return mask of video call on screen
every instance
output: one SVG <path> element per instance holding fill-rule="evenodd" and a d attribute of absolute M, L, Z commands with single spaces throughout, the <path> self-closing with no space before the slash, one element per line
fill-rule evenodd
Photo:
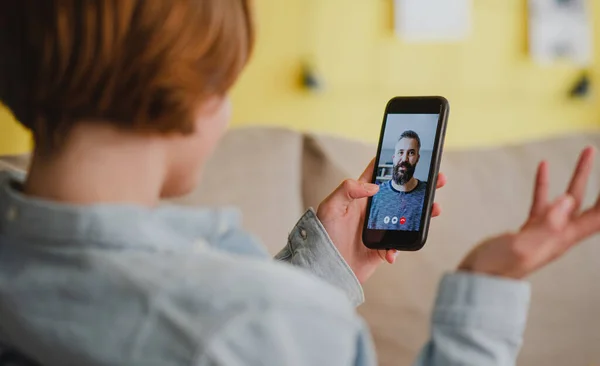
<path fill-rule="evenodd" d="M 429 174 L 439 118 L 439 114 L 387 114 L 386 123 L 381 151 L 375 168 L 377 173 L 376 182 L 381 189 L 373 198 L 368 218 L 368 229 L 385 230 L 419 231 L 423 212 Z"/>

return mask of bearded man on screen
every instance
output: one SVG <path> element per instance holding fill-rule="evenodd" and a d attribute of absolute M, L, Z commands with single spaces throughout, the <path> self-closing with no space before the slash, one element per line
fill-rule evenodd
<path fill-rule="evenodd" d="M 394 148 L 393 163 L 393 172 L 392 179 L 381 184 L 379 192 L 373 197 L 370 214 L 368 227 L 372 229 L 414 231 L 419 231 L 427 183 L 414 177 L 415 170 L 420 158 L 421 141 L 417 133 L 411 130 L 407 130 L 401 134 Z"/>

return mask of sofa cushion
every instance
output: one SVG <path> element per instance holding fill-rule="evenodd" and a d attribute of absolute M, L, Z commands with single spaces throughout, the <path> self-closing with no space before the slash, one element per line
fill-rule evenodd
<path fill-rule="evenodd" d="M 449 151 L 444 154 L 441 170 L 449 177 L 448 185 L 438 192 L 436 201 L 442 204 L 444 212 L 441 217 L 433 219 L 428 241 L 424 249 L 415 253 L 401 253 L 395 266 L 383 265 L 365 286 L 366 302 L 359 310 L 371 327 L 377 347 L 381 365 L 411 364 L 428 336 L 429 318 L 438 282 L 444 272 L 453 270 L 469 249 L 486 237 L 518 228 L 528 213 L 535 169 L 539 160 L 546 158 L 550 163 L 552 194 L 557 195 L 566 187 L 580 150 L 586 145 L 600 146 L 600 135 L 579 135 L 499 148 L 462 151 Z M 525 341 L 518 363 L 525 365 L 583 365 L 600 363 L 600 319 L 598 312 L 600 305 L 600 237 L 595 237 L 574 250 L 565 257 L 532 277 L 533 295 Z M 317 204 L 346 177 L 357 177 L 376 151 L 376 146 L 325 136 L 309 136 L 303 162 L 304 202 L 307 207 Z M 586 204 L 591 205 L 600 191 L 600 164 L 598 164 L 590 181 Z"/>
<path fill-rule="evenodd" d="M 234 206 L 240 209 L 243 215 L 244 227 L 262 240 L 272 254 L 276 253 L 286 244 L 288 234 L 302 214 L 301 181 L 300 173 L 302 144 L 302 138 L 300 134 L 285 129 L 273 128 L 242 128 L 230 130 L 219 145 L 215 153 L 208 163 L 199 186 L 191 194 L 171 201 L 183 205 Z"/>
<path fill-rule="evenodd" d="M 373 154 L 373 148 L 369 145 L 338 139 L 307 135 L 304 139 L 304 148 L 302 154 L 302 191 L 303 203 L 305 207 L 312 207 L 316 209 L 322 200 L 334 190 L 344 179 L 351 178 L 358 179 L 371 160 L 370 154 Z"/>
<path fill-rule="evenodd" d="M 14 171 L 25 172 L 29 166 L 30 158 L 30 154 L 24 154 L 22 155 L 10 155 L 0 156 L 0 171 Z"/>

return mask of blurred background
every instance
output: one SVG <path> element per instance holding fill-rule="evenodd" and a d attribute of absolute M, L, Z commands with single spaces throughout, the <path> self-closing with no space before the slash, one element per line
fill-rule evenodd
<path fill-rule="evenodd" d="M 256 0 L 258 31 L 258 45 L 251 62 L 233 92 L 235 112 L 233 126 L 263 125 L 284 127 L 302 131 L 315 131 L 372 142 L 376 142 L 385 103 L 393 96 L 434 94 L 446 96 L 452 102 L 447 147 L 460 148 L 496 145 L 546 137 L 569 132 L 596 129 L 600 126 L 600 98 L 593 84 L 600 81 L 600 57 L 595 57 L 591 63 L 582 66 L 567 60 L 544 64 L 535 61 L 530 52 L 531 2 L 524 0 L 479 0 L 467 1 L 447 0 L 455 9 L 461 7 L 463 2 L 469 4 L 468 31 L 466 35 L 451 42 L 437 41 L 416 42 L 402 37 L 398 30 L 403 15 L 397 15 L 399 7 L 410 7 L 401 1 L 386 0 Z M 25 152 L 31 148 L 28 135 L 14 123 L 6 110 L 0 109 L 0 154 Z M 569 98 L 570 90 L 576 85 L 583 72 L 588 72 L 592 90 L 585 98 Z M 591 32 L 596 35 L 600 30 L 600 1 L 588 1 Z M 596 56 L 600 55 L 600 36 L 593 39 L 592 52 Z M 417 23 L 426 24 L 428 15 L 423 13 L 421 18 L 410 17 Z M 310 89 L 304 85 L 320 84 L 322 88 Z M 557 3 L 579 3 L 565 0 L 552 0 Z M 306 68 L 313 77 L 303 78 Z M 425 5 L 433 0 L 422 0 Z"/>
<path fill-rule="evenodd" d="M 258 48 L 250 65 L 234 92 L 236 110 L 235 125 L 256 124 L 281 125 L 301 130 L 322 132 L 376 142 L 385 103 L 392 97 L 398 95 L 444 95 L 450 100 L 451 110 L 447 144 L 450 149 L 503 144 L 600 127 L 600 100 L 598 94 L 587 98 L 569 98 L 569 92 L 584 71 L 589 73 L 592 80 L 600 82 L 600 58 L 596 57 L 591 65 L 584 67 L 568 60 L 547 64 L 536 63 L 529 51 L 530 14 L 527 0 L 475 0 L 470 2 L 470 32 L 462 39 L 452 42 L 435 41 L 417 42 L 404 40 L 395 30 L 398 25 L 394 15 L 402 3 L 389 0 L 257 0 L 259 35 Z M 315 92 L 303 88 L 299 81 L 304 63 L 311 65 L 322 80 L 323 90 Z M 600 33 L 600 1 L 588 1 L 593 34 Z M 600 56 L 600 37 L 595 37 L 593 52 Z M 425 13 L 420 22 L 427 22 Z M 431 11 L 436 8 L 424 6 Z"/>

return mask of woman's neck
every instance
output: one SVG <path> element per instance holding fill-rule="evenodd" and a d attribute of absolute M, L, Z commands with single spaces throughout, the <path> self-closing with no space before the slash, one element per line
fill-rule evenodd
<path fill-rule="evenodd" d="M 75 204 L 120 203 L 137 204 L 147 206 L 155 206 L 159 201 L 166 174 L 165 156 L 158 143 L 154 145 L 150 138 L 126 134 L 106 126 L 89 124 L 76 127 L 71 133 L 67 141 L 59 152 L 49 157 L 43 156 L 39 152 L 35 153 L 24 188 L 25 194 L 49 200 Z"/>

